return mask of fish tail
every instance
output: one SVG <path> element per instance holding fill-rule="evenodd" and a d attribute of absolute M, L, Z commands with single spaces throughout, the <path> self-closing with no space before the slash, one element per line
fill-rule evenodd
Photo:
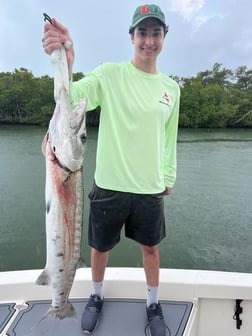
<path fill-rule="evenodd" d="M 61 320 L 65 318 L 75 317 L 76 316 L 76 312 L 72 304 L 68 301 L 64 306 L 60 308 L 50 307 L 46 315 L 46 316 L 50 316 L 52 317 L 61 319 Z"/>
<path fill-rule="evenodd" d="M 62 308 L 61 309 L 52 307 L 50 307 L 48 311 L 38 322 L 35 326 L 30 329 L 33 330 L 38 327 L 39 324 L 49 316 L 52 317 L 62 319 L 70 317 L 76 317 L 77 315 L 75 310 L 72 304 L 68 301 L 66 305 Z"/>

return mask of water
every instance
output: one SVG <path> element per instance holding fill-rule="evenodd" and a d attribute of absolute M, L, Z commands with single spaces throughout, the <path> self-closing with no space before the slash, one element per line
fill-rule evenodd
<path fill-rule="evenodd" d="M 180 130 L 178 146 L 178 171 L 177 180 L 172 196 L 165 198 L 167 226 L 167 237 L 160 245 L 161 267 L 199 269 L 245 272 L 252 272 L 252 144 L 252 130 Z M 40 147 L 46 129 L 42 127 L 22 126 L 0 126 L 0 271 L 37 268 L 43 268 L 45 260 L 44 188 L 45 172 L 44 160 Z M 84 168 L 85 203 L 83 240 L 82 245 L 83 256 L 89 266 L 89 249 L 87 245 L 87 224 L 89 203 L 87 197 L 92 184 L 94 171 L 97 129 L 88 129 L 88 143 L 85 155 Z M 124 237 L 123 232 L 120 244 L 111 252 L 109 266 L 141 266 L 141 254 L 136 243 Z"/>

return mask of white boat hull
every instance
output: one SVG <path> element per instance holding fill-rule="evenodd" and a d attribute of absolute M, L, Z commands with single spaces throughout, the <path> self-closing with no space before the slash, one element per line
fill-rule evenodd
<path fill-rule="evenodd" d="M 221 272 L 197 270 L 160 269 L 160 285 L 159 296 L 160 300 L 187 301 L 193 304 L 191 312 L 184 331 L 183 336 L 252 336 L 252 274 L 243 273 Z M 34 283 L 42 270 L 30 270 L 26 271 L 0 272 L 0 305 L 6 303 L 15 302 L 17 309 L 17 316 L 19 310 L 26 307 L 25 305 L 27 301 L 41 300 L 46 300 L 50 299 L 50 289 L 45 287 L 38 286 Z M 142 268 L 107 268 L 105 278 L 104 294 L 106 299 L 116 299 L 120 300 L 129 299 L 145 299 L 146 295 L 145 276 Z M 77 271 L 75 280 L 70 295 L 70 299 L 85 298 L 89 297 L 91 288 L 91 270 L 88 268 Z M 233 319 L 236 307 L 236 300 L 242 300 L 240 305 L 243 311 L 239 316 L 242 321 L 241 327 L 237 330 L 237 321 Z M 0 336 L 5 336 L 8 329 L 15 319 L 15 313 L 1 332 Z"/>

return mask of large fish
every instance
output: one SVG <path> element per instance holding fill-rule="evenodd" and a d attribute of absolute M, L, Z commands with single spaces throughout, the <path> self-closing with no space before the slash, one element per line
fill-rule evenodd
<path fill-rule="evenodd" d="M 76 315 L 72 305 L 69 301 L 69 295 L 74 279 L 77 267 L 84 266 L 80 254 L 83 216 L 83 181 L 82 170 L 86 137 L 85 114 L 86 100 L 80 101 L 79 105 L 73 110 L 71 109 L 69 95 L 69 77 L 65 50 L 62 45 L 62 48 L 54 51 L 51 56 L 51 60 L 54 66 L 55 71 L 54 80 L 54 94 L 56 102 L 56 106 L 46 134 L 42 144 L 42 150 L 45 157 L 46 165 L 46 185 L 45 189 L 46 207 L 46 222 L 47 256 L 46 265 L 44 270 L 37 280 L 37 284 L 42 285 L 50 285 L 52 296 L 52 304 L 47 314 L 61 319 Z"/>

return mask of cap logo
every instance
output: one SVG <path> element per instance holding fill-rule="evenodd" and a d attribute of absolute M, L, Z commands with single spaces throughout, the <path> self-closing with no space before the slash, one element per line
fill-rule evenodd
<path fill-rule="evenodd" d="M 141 14 L 147 14 L 149 12 L 147 7 L 148 6 L 144 5 L 142 6 L 140 12 L 141 10 Z"/>

